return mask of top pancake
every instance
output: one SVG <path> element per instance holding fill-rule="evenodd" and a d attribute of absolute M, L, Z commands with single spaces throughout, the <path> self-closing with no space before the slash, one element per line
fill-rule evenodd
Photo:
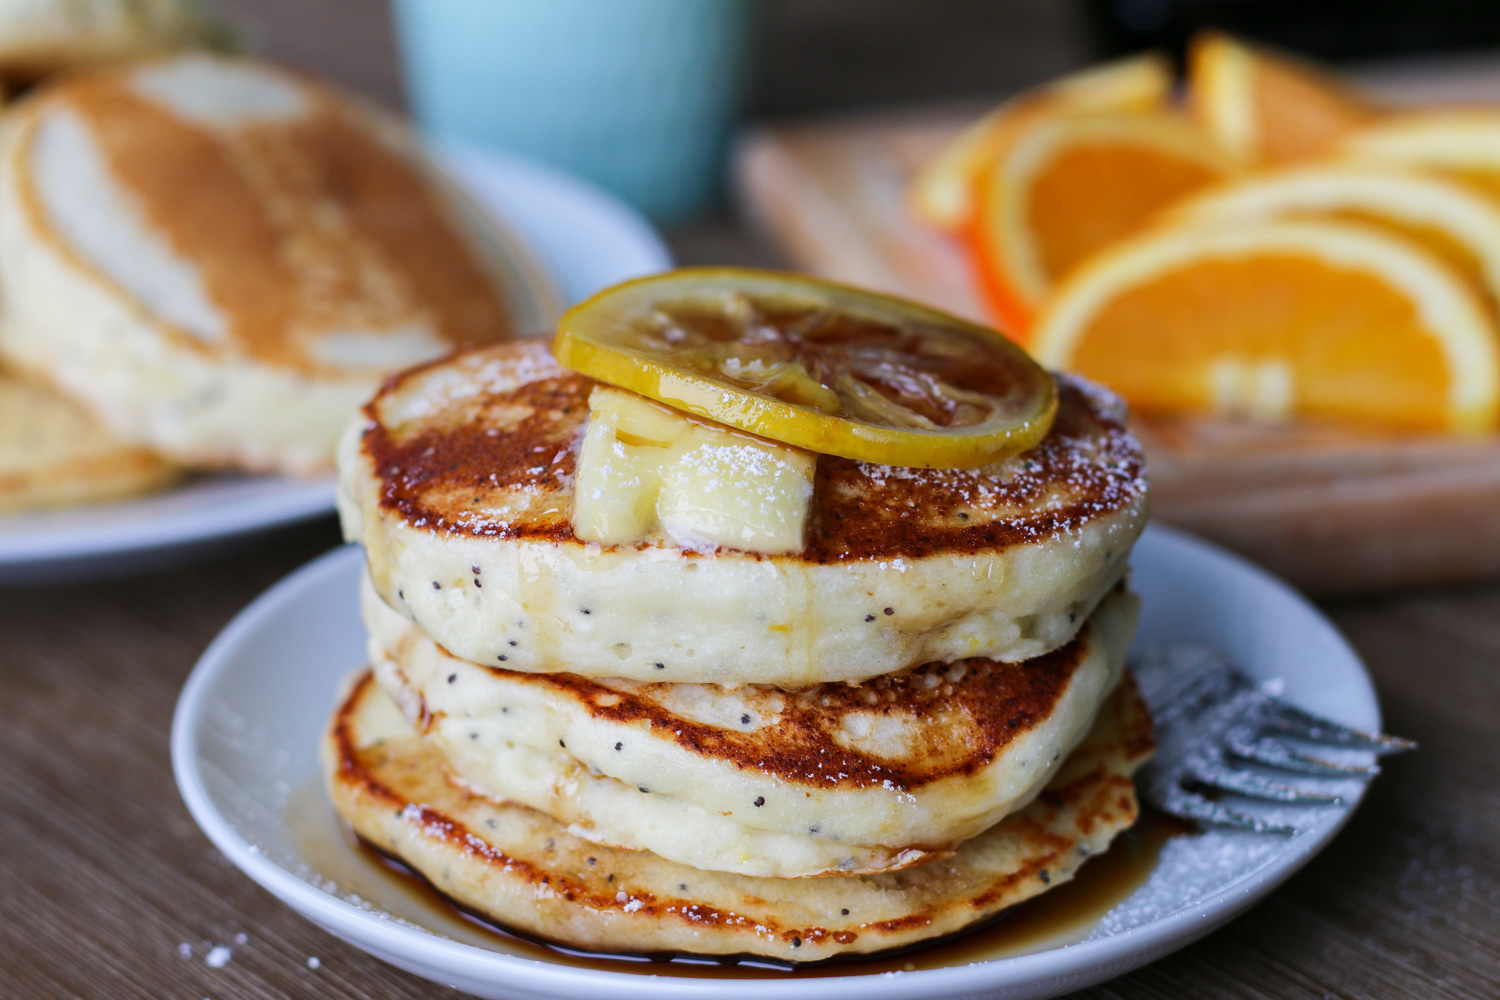
<path fill-rule="evenodd" d="M 1121 573 L 1147 515 L 1141 453 L 1111 397 L 1075 380 L 1063 379 L 1058 420 L 1045 442 L 1026 454 L 980 469 L 921 470 L 820 457 L 804 551 L 768 557 L 730 549 L 688 551 L 659 536 L 634 545 L 602 546 L 577 540 L 570 527 L 572 478 L 592 381 L 558 368 L 543 344 L 513 343 L 457 356 L 391 379 L 351 427 L 340 449 L 340 508 L 347 536 L 365 544 L 372 580 L 384 600 L 458 657 L 524 671 L 570 670 L 576 674 L 674 682 L 761 683 L 791 687 L 871 677 L 920 663 L 981 656 L 1010 662 L 1037 656 L 1066 644 Z"/>
<path fill-rule="evenodd" d="M 48 87 L 17 105 L 0 160 L 0 277 L 7 289 L 0 340 L 19 365 L 42 373 L 90 407 L 120 435 L 192 464 L 234 464 L 297 470 L 331 464 L 334 441 L 347 415 L 393 370 L 446 353 L 458 345 L 490 343 L 543 324 L 552 310 L 534 291 L 545 286 L 505 236 L 440 178 L 399 123 L 320 85 L 265 64 L 194 55 L 83 74 Z"/>

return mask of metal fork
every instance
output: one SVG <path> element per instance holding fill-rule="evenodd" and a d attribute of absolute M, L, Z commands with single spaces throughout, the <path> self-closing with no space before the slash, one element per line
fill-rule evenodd
<path fill-rule="evenodd" d="M 1272 687 L 1258 685 L 1237 670 L 1223 654 L 1209 647 L 1184 645 L 1152 649 L 1132 662 L 1131 669 L 1155 720 L 1158 749 L 1137 780 L 1143 799 L 1161 811 L 1198 823 L 1287 836 L 1299 831 L 1296 824 L 1269 820 L 1218 801 L 1218 795 L 1227 794 L 1289 805 L 1333 805 L 1344 801 L 1353 780 L 1356 791 L 1379 771 L 1372 758 L 1414 749 L 1416 743 L 1384 734 L 1362 732 L 1307 713 L 1277 699 Z"/>

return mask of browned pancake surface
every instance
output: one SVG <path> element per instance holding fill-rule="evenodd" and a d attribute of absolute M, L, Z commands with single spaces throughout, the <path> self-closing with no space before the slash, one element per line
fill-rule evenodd
<path fill-rule="evenodd" d="M 1140 447 L 1102 397 L 1079 382 L 1061 377 L 1059 413 L 1053 430 L 1041 444 L 1023 455 L 983 469 L 922 469 L 889 467 L 820 455 L 806 550 L 790 558 L 822 563 L 851 559 L 920 558 L 940 554 L 980 553 L 1051 538 L 1139 502 L 1146 489 Z M 392 380 L 365 409 L 372 422 L 362 443 L 381 485 L 380 504 L 412 524 L 433 532 L 559 541 L 572 539 L 568 493 L 575 470 L 576 443 L 588 416 L 588 396 L 596 382 L 552 365 L 544 344 L 520 343 L 489 348 L 473 359 L 521 360 L 536 376 L 518 387 L 492 386 L 451 398 L 427 414 L 394 427 L 383 420 L 384 400 L 430 369 L 420 368 Z"/>
<path fill-rule="evenodd" d="M 487 272 L 459 230 L 452 202 L 436 189 L 433 176 L 363 109 L 305 78 L 293 77 L 308 106 L 302 115 L 212 127 L 188 120 L 130 86 L 130 69 L 109 69 L 74 79 L 45 98 L 82 116 L 99 144 L 113 178 L 131 195 L 154 232 L 196 269 L 210 300 L 223 314 L 235 352 L 275 365 L 316 371 L 305 340 L 330 330 L 387 329 L 407 324 L 427 326 L 453 346 L 492 343 L 511 334 L 509 315 L 495 275 Z M 200 338 L 180 336 L 181 344 L 203 350 Z"/>
<path fill-rule="evenodd" d="M 583 715 L 605 724 L 635 726 L 652 739 L 666 740 L 692 754 L 800 785 L 824 788 L 890 787 L 909 792 L 943 779 L 971 775 L 999 759 L 1011 744 L 1049 719 L 1094 638 L 1087 629 L 1064 648 L 1018 664 L 976 658 L 952 664 L 933 663 L 909 671 L 877 677 L 856 685 L 830 682 L 795 694 L 750 684 L 721 693 L 741 714 L 740 729 L 698 721 L 673 698 L 682 685 L 595 680 L 570 674 L 534 674 L 474 665 L 507 684 L 546 689 L 548 695 L 566 697 Z M 876 728 L 883 722 L 901 727 L 902 754 L 881 754 L 849 736 L 851 721 L 857 717 Z M 434 721 L 438 712 L 423 713 Z"/>
<path fill-rule="evenodd" d="M 325 763 L 335 804 L 362 837 L 408 863 L 456 901 L 507 925 L 574 946 L 597 950 L 762 954 L 798 962 L 882 950 L 948 934 L 1069 879 L 1080 864 L 1136 819 L 1137 805 L 1129 774 L 1152 750 L 1151 727 L 1143 705 L 1128 681 L 1106 706 L 1089 739 L 1071 756 L 1058 780 L 1027 807 L 959 847 L 951 858 L 884 874 L 804 880 L 763 879 L 692 869 L 651 855 L 582 842 L 540 812 L 476 797 L 445 780 L 442 759 L 405 725 L 366 673 L 336 712 L 325 747 Z"/>

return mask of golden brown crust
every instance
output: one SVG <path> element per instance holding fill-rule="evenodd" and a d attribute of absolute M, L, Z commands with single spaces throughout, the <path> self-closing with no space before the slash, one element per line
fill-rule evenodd
<path fill-rule="evenodd" d="M 1137 818 L 1131 772 L 1149 751 L 1151 722 L 1128 680 L 1106 707 L 1093 734 L 1079 751 L 1084 771 L 1042 793 L 1031 805 L 965 844 L 948 860 L 879 875 L 788 881 L 703 872 L 654 857 L 580 841 L 542 813 L 478 798 L 446 781 L 440 758 L 411 731 L 378 737 L 362 730 L 371 697 L 383 698 L 365 673 L 336 711 L 324 751 L 334 802 L 363 838 L 408 863 L 456 901 L 502 923 L 573 946 L 601 950 L 760 954 L 799 962 L 877 951 L 949 934 L 1070 878 L 1078 866 Z"/>
<path fill-rule="evenodd" d="M 993 763 L 1012 743 L 1048 719 L 1088 650 L 1091 637 L 1086 630 L 1065 647 L 1017 665 L 975 658 L 954 664 L 933 663 L 895 674 L 882 675 L 857 685 L 830 682 L 795 694 L 769 691 L 741 692 L 747 709 L 774 716 L 775 724 L 743 732 L 695 720 L 665 707 L 663 695 L 676 685 L 603 683 L 571 674 L 536 675 L 483 666 L 484 671 L 518 684 L 545 684 L 551 691 L 566 694 L 600 723 L 638 724 L 653 734 L 662 734 L 688 752 L 803 785 L 822 788 L 892 787 L 904 792 L 947 779 L 971 775 Z M 918 738 L 898 758 L 859 750 L 840 734 L 851 715 L 892 717 L 925 715 L 930 725 L 916 726 L 904 719 L 905 731 Z M 760 705 L 774 700 L 775 709 Z"/>
<path fill-rule="evenodd" d="M 129 445 L 116 439 L 71 400 L 49 386 L 0 370 L 0 511 L 26 510 L 119 499 L 164 488 L 182 475 L 180 470 L 149 450 Z"/>
<path fill-rule="evenodd" d="M 150 56 L 188 47 L 222 47 L 234 41 L 227 23 L 209 13 L 194 0 L 91 0 L 85 4 L 70 0 L 49 0 L 45 2 L 7 3 L 0 10 L 0 80 L 18 89 L 62 72 Z"/>
<path fill-rule="evenodd" d="M 514 333 L 497 279 L 484 268 L 452 217 L 454 210 L 414 153 L 396 148 L 363 108 L 304 77 L 291 76 L 308 105 L 305 114 L 214 129 L 185 119 L 131 87 L 134 65 L 96 70 L 61 83 L 34 98 L 26 126 L 32 133 L 47 112 L 66 108 L 84 118 L 116 181 L 130 194 L 151 227 L 182 259 L 191 261 L 210 301 L 223 315 L 232 354 L 315 375 L 326 370 L 308 350 L 310 340 L 329 330 L 377 329 L 430 324 L 434 333 L 454 346 L 493 343 Z M 22 197 L 35 231 L 49 235 L 57 249 L 111 288 L 116 282 L 80 257 L 51 231 L 34 178 L 22 177 Z M 215 345 L 181 330 L 163 328 L 178 347 L 214 354 Z"/>
<path fill-rule="evenodd" d="M 821 563 L 984 553 L 1044 540 L 1137 504 L 1145 490 L 1143 461 L 1138 444 L 1107 405 L 1082 385 L 1063 378 L 1057 422 L 1044 443 L 1021 456 L 986 469 L 922 469 L 879 466 L 820 455 L 805 551 L 784 559 Z M 429 364 L 392 379 L 368 405 L 363 449 L 380 484 L 380 506 L 428 532 L 563 542 L 573 540 L 569 505 L 556 502 L 567 490 L 575 470 L 575 442 L 586 421 L 592 380 L 558 369 L 509 390 L 480 392 L 405 428 L 393 429 L 381 420 L 383 401 L 435 367 Z M 483 353 L 498 360 L 535 347 L 503 345 Z M 509 511 L 503 520 L 485 514 L 498 506 Z"/>

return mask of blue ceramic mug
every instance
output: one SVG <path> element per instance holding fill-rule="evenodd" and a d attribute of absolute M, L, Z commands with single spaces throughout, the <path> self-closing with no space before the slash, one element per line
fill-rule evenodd
<path fill-rule="evenodd" d="M 658 221 L 682 220 L 707 206 L 721 184 L 730 131 L 745 85 L 754 0 L 396 0 L 394 5 L 412 106 L 424 129 L 440 137 L 463 139 L 519 152 L 583 175 L 626 198 Z"/>

